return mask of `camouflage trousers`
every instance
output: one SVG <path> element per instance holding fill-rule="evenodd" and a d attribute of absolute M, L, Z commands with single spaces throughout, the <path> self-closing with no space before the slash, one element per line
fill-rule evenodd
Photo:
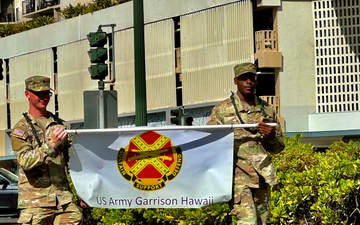
<path fill-rule="evenodd" d="M 73 203 L 70 203 L 65 205 L 61 205 L 57 207 L 53 207 L 31 208 L 26 208 L 21 210 L 19 219 L 18 223 L 25 225 L 52 225 L 50 224 L 57 225 L 77 225 L 81 224 L 82 218 L 82 209 Z"/>
<path fill-rule="evenodd" d="M 236 191 L 240 196 L 240 201 L 232 203 L 231 207 L 232 209 L 231 213 L 237 217 L 237 222 L 233 225 L 266 225 L 269 212 L 270 186 L 264 182 L 261 182 L 259 188 L 250 188 L 245 185 L 236 187 Z"/>

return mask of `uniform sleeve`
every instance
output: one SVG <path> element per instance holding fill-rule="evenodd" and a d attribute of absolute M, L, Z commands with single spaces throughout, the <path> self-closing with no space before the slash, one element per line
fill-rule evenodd
<path fill-rule="evenodd" d="M 67 167 L 70 168 L 70 156 L 74 150 L 72 146 L 72 144 L 74 136 L 73 134 L 68 134 L 68 135 L 65 148 L 66 148 L 66 151 L 64 152 L 64 156 L 67 163 Z M 67 122 L 65 122 L 65 129 L 71 129 L 71 127 L 69 123 Z"/>
<path fill-rule="evenodd" d="M 73 136 L 73 135 L 68 134 L 67 144 L 66 149 L 64 152 L 64 155 L 65 161 L 67 165 L 67 169 L 70 169 L 70 156 L 74 150 L 72 146 Z"/>
<path fill-rule="evenodd" d="M 219 108 L 220 107 L 216 106 L 212 109 L 210 116 L 208 118 L 207 125 L 223 125 L 223 119 L 219 110 Z"/>
<path fill-rule="evenodd" d="M 11 138 L 12 148 L 16 155 L 19 165 L 26 171 L 45 163 L 46 158 L 56 153 L 55 149 L 50 146 L 47 142 L 42 143 L 42 145 L 38 147 L 37 143 L 33 148 L 33 144 L 31 143 L 31 139 L 29 135 L 29 131 L 24 124 L 17 124 L 14 128 L 11 134 Z"/>
<path fill-rule="evenodd" d="M 285 147 L 285 145 L 283 141 L 283 134 L 279 123 L 276 115 L 275 110 L 273 114 L 274 122 L 278 123 L 277 124 L 277 126 L 275 128 L 275 135 L 274 139 L 268 141 L 268 147 L 267 151 L 273 154 L 275 154 L 281 152 Z"/>
<path fill-rule="evenodd" d="M 68 134 L 67 142 L 69 147 L 72 146 L 72 143 L 74 136 L 73 134 Z M 70 129 L 69 125 L 68 127 L 67 125 L 66 129 Z"/>

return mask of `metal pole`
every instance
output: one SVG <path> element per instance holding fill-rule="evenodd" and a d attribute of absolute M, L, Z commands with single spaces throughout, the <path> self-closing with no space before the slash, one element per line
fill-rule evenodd
<path fill-rule="evenodd" d="M 104 112 L 104 82 L 100 80 L 98 83 L 99 95 L 99 128 L 102 129 L 104 128 L 104 119 L 105 121 Z"/>
<path fill-rule="evenodd" d="M 111 83 L 115 83 L 116 80 L 115 75 L 115 67 L 116 69 L 115 62 L 116 64 L 115 57 L 115 43 L 114 28 L 116 26 L 115 24 L 111 24 L 112 32 L 112 75 L 111 79 L 112 77 Z"/>
<path fill-rule="evenodd" d="M 212 130 L 210 129 L 217 130 L 230 130 L 238 128 L 254 128 L 258 126 L 258 124 L 229 124 L 227 125 L 214 125 L 192 126 L 175 126 L 147 127 L 133 127 L 125 128 L 105 129 L 101 130 L 97 129 L 85 129 L 71 130 L 67 130 L 68 133 L 71 134 L 94 133 L 100 133 L 121 132 L 142 131 L 154 131 L 175 130 L 205 130 L 207 129 Z M 275 127 L 278 125 L 275 123 L 265 123 L 273 127 Z"/>
<path fill-rule="evenodd" d="M 181 114 L 180 121 L 181 119 L 180 124 L 180 125 L 184 126 L 185 124 L 185 111 L 184 107 L 180 107 L 179 109 Z"/>
<path fill-rule="evenodd" d="M 145 63 L 145 55 L 144 32 L 143 4 L 143 0 L 133 0 L 133 10 L 134 32 L 134 50 L 135 70 L 134 68 L 135 74 L 135 126 L 147 126 L 147 113 L 146 90 L 146 86 Z"/>
<path fill-rule="evenodd" d="M 114 26 L 115 28 L 116 24 L 101 24 L 103 25 L 99 25 L 98 30 L 101 30 L 102 27 L 111 27 L 112 29 L 112 76 L 110 81 L 104 81 L 102 80 L 98 81 L 99 97 L 98 101 L 99 105 L 99 128 L 101 129 L 105 128 L 105 124 L 104 101 L 104 93 L 105 83 L 109 83 L 114 84 L 116 80 L 115 77 L 115 49 L 114 30 Z"/>

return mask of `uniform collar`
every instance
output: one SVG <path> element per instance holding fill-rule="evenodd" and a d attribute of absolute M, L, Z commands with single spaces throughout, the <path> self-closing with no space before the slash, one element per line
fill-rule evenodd
<path fill-rule="evenodd" d="M 237 92 L 232 94 L 234 95 L 233 96 L 236 104 L 237 104 L 238 108 L 239 111 L 248 112 L 254 112 L 256 111 L 261 112 L 261 104 L 260 100 L 256 95 L 255 98 L 255 104 L 254 106 L 250 106 L 246 101 L 241 101 L 237 94 Z"/>
<path fill-rule="evenodd" d="M 50 123 L 55 122 L 54 116 L 55 117 L 52 113 L 48 111 L 49 118 L 47 119 L 49 119 L 47 124 L 46 127 L 50 124 Z M 26 112 L 27 115 L 30 119 L 33 124 L 37 124 L 36 118 L 32 116 L 29 112 Z"/>

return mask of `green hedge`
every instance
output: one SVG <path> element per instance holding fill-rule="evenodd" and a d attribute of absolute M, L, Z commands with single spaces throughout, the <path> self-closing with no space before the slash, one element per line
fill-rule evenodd
<path fill-rule="evenodd" d="M 62 10 L 61 9 L 61 14 L 63 18 L 67 19 L 75 17 L 89 13 L 92 13 L 96 11 L 114 6 L 120 4 L 127 2 L 132 0 L 95 0 L 91 3 L 87 4 L 82 4 L 78 3 L 78 4 L 74 6 L 70 4 Z"/>
<path fill-rule="evenodd" d="M 312 145 L 305 145 L 300 143 L 300 135 L 290 139 L 286 139 L 286 150 L 274 157 L 274 162 L 278 171 L 279 186 L 274 187 L 271 198 L 271 214 L 270 223 L 275 224 L 357 224 L 360 223 L 358 203 L 360 182 L 359 175 L 360 159 L 359 142 L 355 142 L 351 141 L 347 143 L 340 141 L 334 143 L 324 152 L 317 152 Z"/>
<path fill-rule="evenodd" d="M 60 13 L 64 19 L 72 18 L 89 13 L 92 13 L 96 11 L 114 6 L 120 4 L 127 2 L 132 0 L 95 0 L 91 3 L 87 4 L 82 4 L 78 3 L 78 4 L 74 6 L 70 4 L 66 7 L 60 11 Z M 56 22 L 53 16 L 38 16 L 33 19 L 25 22 L 0 24 L 0 37 L 4 37 L 29 30 L 47 25 Z"/>
<path fill-rule="evenodd" d="M 52 23 L 56 23 L 54 17 L 46 16 L 37 16 L 32 20 L 24 22 L 16 23 L 12 24 L 8 23 L 0 25 L 0 37 L 5 37 L 14 34 L 26 31 L 32 29 L 44 26 Z"/>
<path fill-rule="evenodd" d="M 333 143 L 326 151 L 317 151 L 312 144 L 300 144 L 301 134 L 291 138 L 285 138 L 286 149 L 273 157 L 273 162 L 278 172 L 279 184 L 273 188 L 271 198 L 271 213 L 268 224 L 291 224 L 295 225 L 302 224 L 360 224 L 360 218 L 358 202 L 360 184 L 359 173 L 360 162 L 359 155 L 359 149 L 360 143 L 351 141 L 347 143 L 341 141 Z M 120 210 L 95 208 L 87 209 L 84 213 L 86 219 L 85 224 L 128 225 L 142 224 L 182 225 L 220 225 L 231 224 L 234 219 L 229 213 L 230 210 L 227 203 L 213 205 L 199 209 L 136 209 Z"/>

